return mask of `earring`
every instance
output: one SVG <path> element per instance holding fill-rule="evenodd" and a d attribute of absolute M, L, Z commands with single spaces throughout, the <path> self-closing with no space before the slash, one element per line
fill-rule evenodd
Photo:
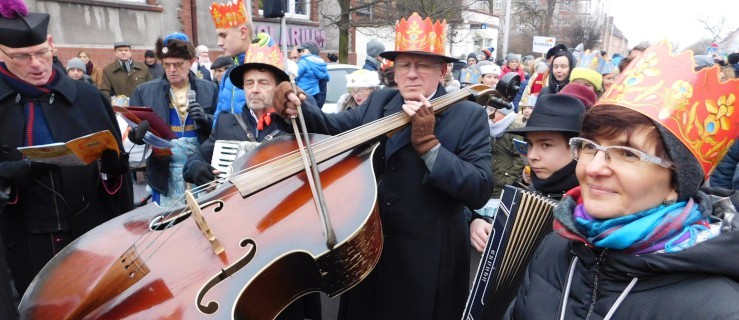
<path fill-rule="evenodd" d="M 662 202 L 663 205 L 668 206 L 676 203 L 678 201 L 675 199 L 667 199 Z"/>

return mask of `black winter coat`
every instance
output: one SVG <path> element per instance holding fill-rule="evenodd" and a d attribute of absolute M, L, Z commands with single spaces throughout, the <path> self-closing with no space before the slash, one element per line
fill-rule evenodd
<path fill-rule="evenodd" d="M 339 319 L 457 319 L 461 316 L 468 293 L 469 269 L 469 233 L 463 206 L 478 208 L 484 206 L 492 191 L 492 180 L 489 132 L 484 108 L 474 103 L 462 100 L 436 118 L 435 134 L 441 145 L 432 170 L 428 170 L 424 162 L 410 143 L 410 126 L 394 134 L 379 147 L 375 161 L 376 170 L 382 174 L 378 187 L 378 203 L 384 235 L 384 247 L 377 266 L 364 281 L 342 296 Z M 309 120 L 315 117 L 329 128 L 327 134 L 337 134 L 398 112 L 402 112 L 403 97 L 395 90 L 375 90 L 366 102 L 356 108 L 335 114 L 323 114 L 318 108 L 303 108 Z M 439 85 L 435 98 L 446 93 L 443 87 Z"/>
<path fill-rule="evenodd" d="M 523 284 L 516 299 L 509 309 L 505 319 L 559 319 L 565 289 L 568 282 L 571 284 L 564 319 L 603 319 L 614 306 L 620 295 L 625 297 L 615 310 L 612 319 L 672 320 L 677 319 L 739 319 L 739 261 L 735 256 L 739 250 L 739 219 L 734 216 L 739 205 L 739 194 L 735 193 L 730 202 L 727 198 L 718 203 L 704 194 L 694 197 L 701 206 L 702 212 L 713 212 L 714 216 L 724 218 L 720 235 L 677 252 L 634 255 L 608 249 L 592 249 L 579 242 L 566 239 L 557 234 L 548 235 L 536 251 L 525 275 Z M 572 279 L 568 281 L 569 268 L 574 263 Z M 560 205 L 573 205 L 574 201 L 566 199 Z M 633 288 L 629 291 L 626 287 L 635 280 Z M 724 209 L 734 213 L 724 215 Z"/>
<path fill-rule="evenodd" d="M 18 248 L 27 246 L 25 235 L 67 232 L 71 237 L 70 241 L 106 221 L 132 209 L 133 203 L 131 175 L 127 174 L 120 176 L 123 185 L 111 195 L 103 186 L 98 169 L 98 161 L 88 165 L 76 167 L 62 167 L 49 171 L 26 185 L 12 186 L 11 201 L 4 209 L 0 223 L 9 261 L 14 269 Z M 121 136 L 112 108 L 105 97 L 93 86 L 61 75 L 59 80 L 52 92 L 55 98 L 43 97 L 39 101 L 54 141 L 63 142 L 102 130 L 111 130 L 122 151 Z M 14 102 L 19 93 L 0 79 L 0 162 L 20 160 L 24 157 L 16 148 L 24 144 L 25 114 L 23 104 Z M 23 272 L 33 277 L 47 261 L 34 261 L 40 265 L 36 270 L 25 265 Z M 17 278 L 16 283 L 24 290 L 31 280 Z M 20 276 L 21 270 L 16 270 L 16 276 Z M 29 248 L 36 251 L 43 249 Z M 33 252 L 40 255 L 45 253 Z"/>

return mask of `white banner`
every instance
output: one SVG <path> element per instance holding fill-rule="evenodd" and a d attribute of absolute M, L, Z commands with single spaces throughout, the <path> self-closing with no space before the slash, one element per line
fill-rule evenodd
<path fill-rule="evenodd" d="M 533 50 L 531 51 L 544 54 L 551 48 L 556 44 L 556 38 L 550 37 L 534 36 L 533 39 Z"/>

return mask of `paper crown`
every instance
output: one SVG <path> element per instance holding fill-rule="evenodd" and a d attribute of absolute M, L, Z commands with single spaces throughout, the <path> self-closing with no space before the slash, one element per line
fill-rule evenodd
<path fill-rule="evenodd" d="M 667 129 L 687 147 L 702 166 L 706 178 L 727 152 L 736 139 L 739 132 L 739 114 L 733 110 L 739 90 L 739 79 L 734 79 L 724 82 L 719 81 L 719 67 L 705 68 L 697 72 L 694 71 L 692 52 L 688 51 L 676 55 L 672 54 L 671 45 L 664 40 L 646 50 L 625 69 L 595 105 L 616 105 L 628 108 L 644 114 Z"/>
<path fill-rule="evenodd" d="M 238 26 L 247 22 L 247 20 L 243 0 L 233 0 L 222 4 L 213 2 L 209 7 L 216 29 L 230 28 Z"/>
<path fill-rule="evenodd" d="M 244 59 L 244 63 L 233 70 L 230 74 L 231 81 L 236 87 L 243 88 L 243 77 L 245 72 L 251 69 L 257 69 L 261 68 L 270 70 L 274 75 L 278 84 L 283 81 L 291 81 L 284 69 L 285 61 L 284 57 L 279 48 L 279 46 L 270 40 L 268 35 L 264 34 L 259 34 L 255 40 L 256 42 L 252 42 L 247 49 Z"/>
<path fill-rule="evenodd" d="M 449 62 L 456 61 L 456 59 L 445 56 L 445 51 L 447 32 L 447 25 L 446 20 L 432 22 L 430 18 L 423 19 L 418 13 L 414 12 L 408 19 L 402 18 L 396 25 L 395 51 L 387 51 L 380 54 L 381 57 L 392 60 L 396 57 L 398 53 L 407 52 L 435 55 L 443 58 Z"/>

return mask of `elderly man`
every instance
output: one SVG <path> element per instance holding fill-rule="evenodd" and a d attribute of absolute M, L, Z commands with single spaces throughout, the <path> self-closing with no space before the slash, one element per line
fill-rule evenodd
<path fill-rule="evenodd" d="M 274 137 L 288 133 L 288 125 L 273 112 L 273 95 L 278 83 L 289 81 L 289 77 L 284 71 L 284 58 L 277 45 L 268 40 L 267 42 L 251 44 L 248 49 L 250 53 L 247 57 L 247 61 L 230 72 L 230 79 L 236 87 L 243 88 L 250 103 L 240 114 L 220 113 L 219 119 L 208 140 L 202 143 L 198 152 L 190 156 L 183 172 L 186 181 L 200 185 L 206 184 L 214 180 L 219 171 L 210 165 L 216 141 L 221 140 L 231 140 L 252 142 L 251 147 L 256 147 L 259 143 L 269 140 Z M 277 318 L 278 320 L 299 319 L 321 319 L 320 298 L 319 294 L 310 294 L 289 305 Z M 268 61 L 272 56 L 279 57 L 276 62 Z M 265 34 L 259 34 L 260 38 L 269 36 Z M 312 99 L 308 103 L 316 104 Z"/>
<path fill-rule="evenodd" d="M 252 40 L 253 27 L 248 21 L 246 12 L 244 10 L 243 0 L 228 1 L 224 4 L 216 3 L 211 4 L 210 9 L 215 26 L 218 38 L 217 45 L 223 49 L 226 56 L 233 57 L 236 67 L 244 62 L 245 53 Z M 234 86 L 229 77 L 230 68 L 224 75 L 219 86 L 219 92 L 217 109 L 214 114 L 216 119 L 221 112 L 226 112 L 234 114 L 240 114 L 246 102 L 243 89 Z M 214 125 L 218 122 L 215 120 Z"/>
<path fill-rule="evenodd" d="M 103 70 L 103 80 L 101 90 L 107 97 L 123 95 L 122 96 L 130 97 L 135 88 L 142 83 L 152 80 L 148 67 L 138 62 L 134 61 L 131 56 L 131 45 L 127 42 L 116 42 L 114 45 L 116 60 L 108 65 Z"/>
<path fill-rule="evenodd" d="M 30 162 L 16 148 L 64 142 L 103 130 L 112 132 L 119 149 L 123 150 L 120 134 L 111 105 L 94 87 L 72 79 L 52 69 L 52 50 L 54 46 L 47 32 L 49 14 L 29 13 L 24 9 L 16 12 L 3 10 L 0 17 L 0 73 L 0 183 L 9 199 L 0 218 L 0 226 L 8 262 L 17 291 L 22 295 L 41 268 L 57 253 L 76 238 L 100 224 L 132 209 L 132 190 L 126 153 L 110 150 L 103 152 L 101 159 L 84 166 L 57 166 Z"/>
<path fill-rule="evenodd" d="M 168 124 L 177 139 L 173 139 L 172 156 L 158 155 L 149 157 L 147 163 L 147 181 L 152 190 L 152 200 L 163 206 L 184 202 L 183 196 L 186 187 L 182 175 L 182 168 L 188 156 L 196 152 L 199 144 L 207 138 L 211 131 L 214 111 L 217 99 L 217 89 L 214 83 L 196 78 L 190 70 L 195 51 L 187 36 L 181 33 L 174 33 L 157 40 L 155 51 L 165 70 L 165 77 L 148 82 L 138 87 L 131 98 L 131 105 L 151 107 L 158 117 Z"/>
<path fill-rule="evenodd" d="M 447 63 L 457 60 L 444 55 L 445 33 L 434 27 L 415 12 L 408 20 L 402 19 L 396 26 L 396 51 L 384 52 L 381 57 L 394 61 L 395 75 L 399 90 L 377 90 L 361 105 L 356 108 L 335 114 L 326 114 L 304 102 L 302 107 L 307 120 L 319 121 L 329 129 L 323 133 L 337 134 L 399 112 L 406 112 L 412 124 L 388 138 L 381 136 L 377 172 L 382 174 L 378 187 L 378 201 L 384 236 L 384 248 L 378 264 L 365 280 L 342 296 L 340 318 L 347 319 L 456 319 L 462 314 L 468 293 L 469 269 L 469 239 L 464 207 L 479 208 L 485 204 L 492 191 L 490 140 L 485 111 L 480 105 L 467 101 L 455 102 L 447 111 L 434 116 L 429 100 L 447 94 L 441 84 L 447 69 Z M 296 106 L 305 97 L 304 93 L 293 93 L 288 82 L 282 82 L 276 90 L 274 101 L 275 111 L 284 116 L 297 114 Z M 421 35 L 415 34 L 417 30 L 424 30 Z M 446 21 L 439 26 L 446 28 Z M 413 40 L 422 38 L 428 41 Z"/>

